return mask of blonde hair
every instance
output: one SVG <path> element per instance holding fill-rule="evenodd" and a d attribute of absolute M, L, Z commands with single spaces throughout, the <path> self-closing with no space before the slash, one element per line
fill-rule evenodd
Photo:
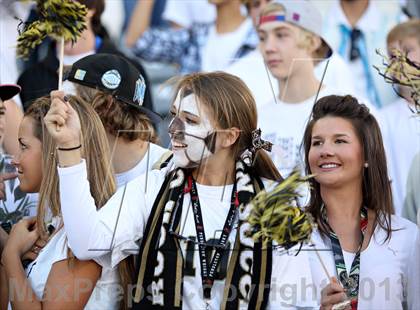
<path fill-rule="evenodd" d="M 176 87 L 176 94 L 181 91 L 181 98 L 191 93 L 197 97 L 200 103 L 205 105 L 213 114 L 213 118 L 221 129 L 227 129 L 235 127 L 241 130 L 240 136 L 232 147 L 232 153 L 235 159 L 239 159 L 241 154 L 252 145 L 252 131 L 257 128 L 257 110 L 255 101 L 249 89 L 242 80 L 235 76 L 222 72 L 212 72 L 210 73 L 195 73 L 182 77 L 179 81 Z M 275 180 L 280 180 L 281 176 L 266 152 L 260 149 L 256 154 L 253 167 L 255 173 L 262 177 Z"/>
<path fill-rule="evenodd" d="M 110 153 L 105 131 L 100 119 L 91 106 L 79 98 L 74 96 L 69 96 L 69 102 L 79 115 L 81 126 L 82 136 L 81 134 L 82 153 L 86 161 L 91 194 L 95 201 L 97 208 L 101 208 L 117 189 L 109 156 Z M 47 237 L 48 232 L 44 222 L 47 208 L 51 211 L 52 215 L 56 216 L 61 214 L 59 189 L 59 181 L 57 167 L 58 164 L 56 156 L 56 143 L 45 127 L 43 120 L 51 105 L 51 101 L 49 97 L 43 97 L 36 100 L 26 111 L 25 116 L 34 119 L 34 134 L 42 143 L 42 171 L 43 175 L 39 195 L 37 218 L 37 225 L 41 236 Z"/>
<path fill-rule="evenodd" d="M 314 63 L 315 65 L 321 61 L 325 58 L 329 50 L 329 48 L 325 42 L 317 35 L 309 30 L 303 28 L 298 25 L 291 24 L 299 30 L 298 32 L 297 45 L 299 48 L 309 50 L 314 44 L 319 37 L 320 44 L 316 50 L 311 54 L 314 59 Z M 260 17 L 269 15 L 273 13 L 278 12 L 285 13 L 285 7 L 278 3 L 273 2 L 266 5 L 261 12 Z"/>
<path fill-rule="evenodd" d="M 391 29 L 387 36 L 387 45 L 389 45 L 394 42 L 403 40 L 409 38 L 414 38 L 416 39 L 418 44 L 420 44 L 420 19 L 413 19 L 406 22 L 397 25 Z"/>

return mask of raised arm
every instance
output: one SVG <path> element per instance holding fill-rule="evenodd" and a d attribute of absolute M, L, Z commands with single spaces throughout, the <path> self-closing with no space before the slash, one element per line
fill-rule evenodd
<path fill-rule="evenodd" d="M 128 254 L 126 249 L 137 249 L 135 241 L 141 238 L 145 221 L 148 215 L 145 200 L 144 191 L 140 190 L 141 186 L 138 182 L 121 189 L 98 211 L 90 191 L 90 185 L 88 180 L 86 164 L 81 155 L 80 148 L 76 148 L 80 145 L 81 124 L 78 116 L 74 109 L 64 100 L 63 92 L 56 91 L 51 93 L 52 99 L 52 105 L 44 120 L 49 132 L 55 139 L 58 149 L 61 209 L 69 246 L 77 258 L 84 260 L 108 256 L 106 262 L 98 260 L 102 265 L 109 264 L 115 265 Z M 111 254 L 111 262 L 108 261 L 109 255 L 106 254 Z"/>

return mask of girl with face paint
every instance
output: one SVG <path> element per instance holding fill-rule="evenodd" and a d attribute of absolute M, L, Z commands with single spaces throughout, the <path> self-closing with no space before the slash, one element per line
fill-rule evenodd
<path fill-rule="evenodd" d="M 59 152 L 60 194 L 66 232 L 74 254 L 80 259 L 94 259 L 105 266 L 113 267 L 130 254 L 138 254 L 138 268 L 132 275 L 135 288 L 132 296 L 135 309 L 211 309 L 240 308 L 249 309 L 280 308 L 285 305 L 310 307 L 315 305 L 310 296 L 300 289 L 303 283 L 310 283 L 309 261 L 304 251 L 297 256 L 277 255 L 271 246 L 266 248 L 246 235 L 249 225 L 246 220 L 250 210 L 249 202 L 258 192 L 282 179 L 265 151 L 257 148 L 264 142 L 255 137 L 257 118 L 255 102 L 249 90 L 239 78 L 220 72 L 194 74 L 182 77 L 176 88 L 176 97 L 171 108 L 173 119 L 169 127 L 174 158 L 172 166 L 149 172 L 147 178 L 141 177 L 130 182 L 109 199 L 104 208 L 97 212 L 89 191 L 90 185 L 86 178 L 87 168 L 79 150 Z M 79 121 L 73 111 L 63 100 L 62 93 L 54 91 L 52 107 L 45 119 L 48 129 L 60 147 L 69 148 L 79 145 Z M 245 163 L 240 155 L 254 151 L 252 160 Z M 290 297 L 280 293 L 295 287 Z M 56 122 L 60 125 L 60 131 L 56 131 Z"/>
<path fill-rule="evenodd" d="M 209 111 L 203 106 L 198 103 L 196 96 L 192 93 L 187 93 L 179 91 L 174 103 L 170 111 L 173 119 L 169 126 L 169 133 L 171 137 L 172 150 L 174 155 L 174 161 L 177 167 L 194 168 L 198 167 L 200 163 L 216 152 L 215 146 L 216 140 L 216 129 L 210 119 Z"/>

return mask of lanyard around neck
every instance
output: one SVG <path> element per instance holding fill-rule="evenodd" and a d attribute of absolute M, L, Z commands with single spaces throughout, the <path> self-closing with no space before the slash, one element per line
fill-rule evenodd
<path fill-rule="evenodd" d="M 365 233 L 367 228 L 368 222 L 368 213 L 366 207 L 362 206 L 360 212 L 360 224 L 361 238 L 359 246 L 354 259 L 351 266 L 350 272 L 348 275 L 346 268 L 342 248 L 340 244 L 339 240 L 336 234 L 329 225 L 325 206 L 323 205 L 321 210 L 322 216 L 324 222 L 330 230 L 329 235 L 333 252 L 335 263 L 338 279 L 343 286 L 347 291 L 347 296 L 353 300 L 354 300 L 351 304 L 352 310 L 357 309 L 357 301 L 359 289 L 360 258 L 360 254 L 362 247 Z"/>
<path fill-rule="evenodd" d="M 189 189 L 191 198 L 194 221 L 195 221 L 196 231 L 198 241 L 203 291 L 203 295 L 206 300 L 211 299 L 211 291 L 214 281 L 216 271 L 226 247 L 227 242 L 231 231 L 234 225 L 239 205 L 238 195 L 236 189 L 236 182 L 232 191 L 232 196 L 229 211 L 223 227 L 222 233 L 218 241 L 215 252 L 210 264 L 207 263 L 207 248 L 212 246 L 206 244 L 206 240 L 202 215 L 196 184 L 191 175 L 188 177 Z"/>

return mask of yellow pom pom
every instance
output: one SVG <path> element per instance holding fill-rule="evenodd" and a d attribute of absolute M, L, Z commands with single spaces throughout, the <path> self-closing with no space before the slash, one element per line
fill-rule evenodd
<path fill-rule="evenodd" d="M 392 52 L 392 57 L 383 56 L 379 50 L 376 51 L 378 55 L 382 56 L 383 60 L 384 68 L 380 69 L 380 68 L 374 66 L 380 75 L 384 77 L 385 81 L 392 84 L 396 84 L 408 87 L 411 89 L 411 96 L 413 100 L 415 107 L 415 112 L 420 116 L 420 64 L 413 62 L 405 55 L 400 51 L 395 48 Z"/>
<path fill-rule="evenodd" d="M 87 7 L 76 1 L 70 0 L 37 0 L 37 6 L 40 17 L 40 19 L 28 25 L 18 38 L 17 52 L 18 56 L 26 58 L 32 49 L 33 49 L 43 41 L 47 35 L 52 37 L 57 40 L 63 37 L 65 41 L 69 41 L 76 42 L 82 31 L 86 29 L 85 17 L 87 14 Z"/>
<path fill-rule="evenodd" d="M 288 249 L 299 243 L 309 240 L 312 230 L 313 225 L 310 216 L 296 206 L 296 199 L 300 196 L 298 192 L 299 187 L 307 181 L 309 177 L 301 177 L 299 172 L 295 171 L 286 179 L 269 192 L 265 191 L 261 191 L 251 202 L 252 208 L 249 216 L 248 221 L 252 228 L 248 233 L 255 241 L 260 240 L 266 243 L 273 240 L 282 248 Z"/>

